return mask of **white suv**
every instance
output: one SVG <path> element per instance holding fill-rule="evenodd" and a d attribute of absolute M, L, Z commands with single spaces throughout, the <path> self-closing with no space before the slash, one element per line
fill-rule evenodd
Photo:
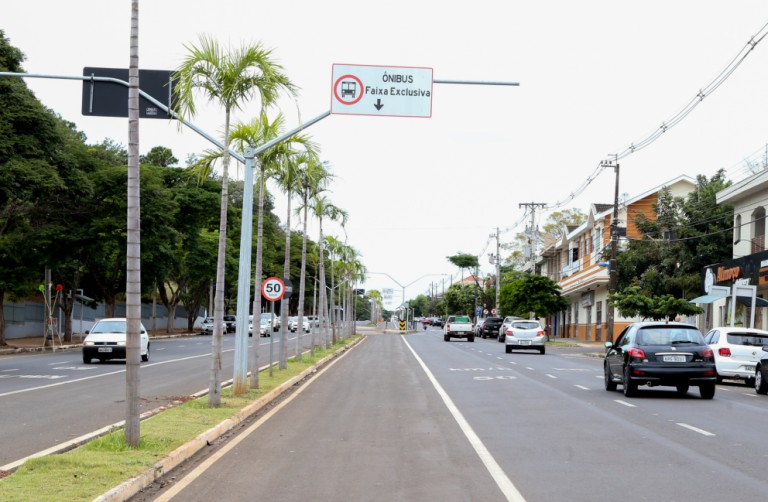
<path fill-rule="evenodd" d="M 706 334 L 705 341 L 714 352 L 718 384 L 724 378 L 744 380 L 749 387 L 755 384 L 755 369 L 762 354 L 762 347 L 768 344 L 768 331 L 738 327 L 715 327 Z"/>

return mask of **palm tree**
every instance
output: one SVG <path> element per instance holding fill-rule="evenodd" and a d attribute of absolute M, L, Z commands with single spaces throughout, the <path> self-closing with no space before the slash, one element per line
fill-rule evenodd
<path fill-rule="evenodd" d="M 305 300 L 306 286 L 307 240 L 307 232 L 308 212 L 310 208 L 310 200 L 326 189 L 327 185 L 333 177 L 326 162 L 322 163 L 311 157 L 300 172 L 299 193 L 301 204 L 297 209 L 297 214 L 302 213 L 303 226 L 302 235 L 302 249 L 298 309 L 298 325 L 302 327 Z M 300 358 L 299 336 L 297 338 L 296 357 Z M 311 350 L 314 355 L 314 335 L 313 333 Z"/>
<path fill-rule="evenodd" d="M 284 277 L 290 278 L 291 211 L 291 202 L 294 194 L 298 194 L 301 188 L 302 176 L 302 167 L 313 161 L 317 161 L 317 147 L 307 139 L 304 144 L 307 149 L 303 152 L 295 155 L 289 155 L 281 164 L 275 172 L 274 176 L 280 188 L 286 193 L 287 201 L 285 247 L 284 270 Z M 287 356 L 285 348 L 285 340 L 287 336 L 287 327 L 288 307 L 284 308 L 281 303 L 281 327 L 279 351 L 279 366 L 282 370 L 287 368 Z M 299 342 L 303 325 L 303 315 L 299 314 L 297 329 L 297 357 L 300 356 Z"/>
<path fill-rule="evenodd" d="M 315 196 L 312 206 L 312 210 L 314 214 L 319 220 L 319 283 L 320 327 L 322 336 L 325 341 L 325 348 L 331 349 L 330 339 L 327 334 L 327 327 L 326 322 L 327 316 L 323 314 L 327 308 L 325 277 L 324 254 L 323 219 L 327 218 L 333 221 L 340 221 L 343 228 L 348 218 L 347 212 L 332 204 L 328 198 L 323 195 Z M 312 350 L 314 352 L 314 337 L 313 335 Z"/>
<path fill-rule="evenodd" d="M 176 111 L 182 120 L 195 115 L 197 109 L 194 100 L 196 91 L 201 92 L 208 100 L 217 102 L 225 110 L 224 133 L 224 148 L 216 285 L 214 301 L 214 329 L 212 340 L 211 374 L 209 384 L 209 406 L 218 407 L 221 402 L 222 336 L 224 307 L 224 295 L 229 169 L 230 123 L 232 110 L 241 109 L 242 103 L 258 95 L 262 111 L 274 104 L 282 90 L 295 93 L 294 87 L 277 63 L 271 58 L 271 50 L 264 49 L 260 43 L 227 52 L 212 38 L 201 36 L 198 45 L 184 46 L 190 52 L 177 70 L 178 82 L 175 90 L 177 102 Z"/>
<path fill-rule="evenodd" d="M 140 179 L 139 156 L 139 76 L 138 53 L 138 0 L 132 0 L 131 5 L 129 86 L 128 108 L 129 112 L 129 135 L 127 197 L 126 314 L 127 327 L 126 350 L 126 408 L 125 437 L 126 443 L 132 447 L 138 447 L 140 440 L 140 409 L 139 388 L 141 303 L 140 234 Z"/>

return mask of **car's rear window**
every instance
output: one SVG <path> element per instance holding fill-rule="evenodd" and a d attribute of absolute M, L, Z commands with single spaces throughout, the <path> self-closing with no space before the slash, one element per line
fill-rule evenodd
<path fill-rule="evenodd" d="M 745 333 L 727 333 L 727 342 L 730 344 L 752 346 L 759 346 L 768 345 L 768 336 L 755 333 L 743 332 Z"/>
<path fill-rule="evenodd" d="M 703 344 L 703 338 L 700 332 L 696 328 L 674 327 L 649 327 L 638 330 L 637 341 L 638 345 L 672 345 L 678 343 L 688 343 Z"/>
<path fill-rule="evenodd" d="M 540 324 L 538 322 L 530 321 L 523 321 L 521 322 L 520 321 L 512 323 L 512 327 L 518 329 L 535 329 L 540 328 Z"/>

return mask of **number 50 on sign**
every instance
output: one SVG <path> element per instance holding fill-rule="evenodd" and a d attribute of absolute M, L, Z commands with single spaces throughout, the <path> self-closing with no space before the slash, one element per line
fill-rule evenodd
<path fill-rule="evenodd" d="M 285 284 L 282 279 L 275 277 L 270 277 L 265 280 L 262 285 L 262 295 L 269 301 L 277 301 L 283 298 L 286 290 Z"/>

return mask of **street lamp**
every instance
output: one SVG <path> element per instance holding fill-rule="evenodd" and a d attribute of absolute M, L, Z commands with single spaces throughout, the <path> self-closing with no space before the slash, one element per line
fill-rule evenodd
<path fill-rule="evenodd" d="M 401 289 L 402 293 L 401 306 L 405 306 L 405 288 L 409 287 L 417 282 L 422 279 L 429 276 L 444 276 L 448 274 L 431 273 L 425 274 L 405 285 L 402 284 L 390 275 L 388 273 L 380 272 L 374 272 L 368 271 L 367 274 L 374 274 L 385 275 L 398 285 Z M 407 309 L 405 310 L 406 314 L 405 313 L 407 322 Z"/>

